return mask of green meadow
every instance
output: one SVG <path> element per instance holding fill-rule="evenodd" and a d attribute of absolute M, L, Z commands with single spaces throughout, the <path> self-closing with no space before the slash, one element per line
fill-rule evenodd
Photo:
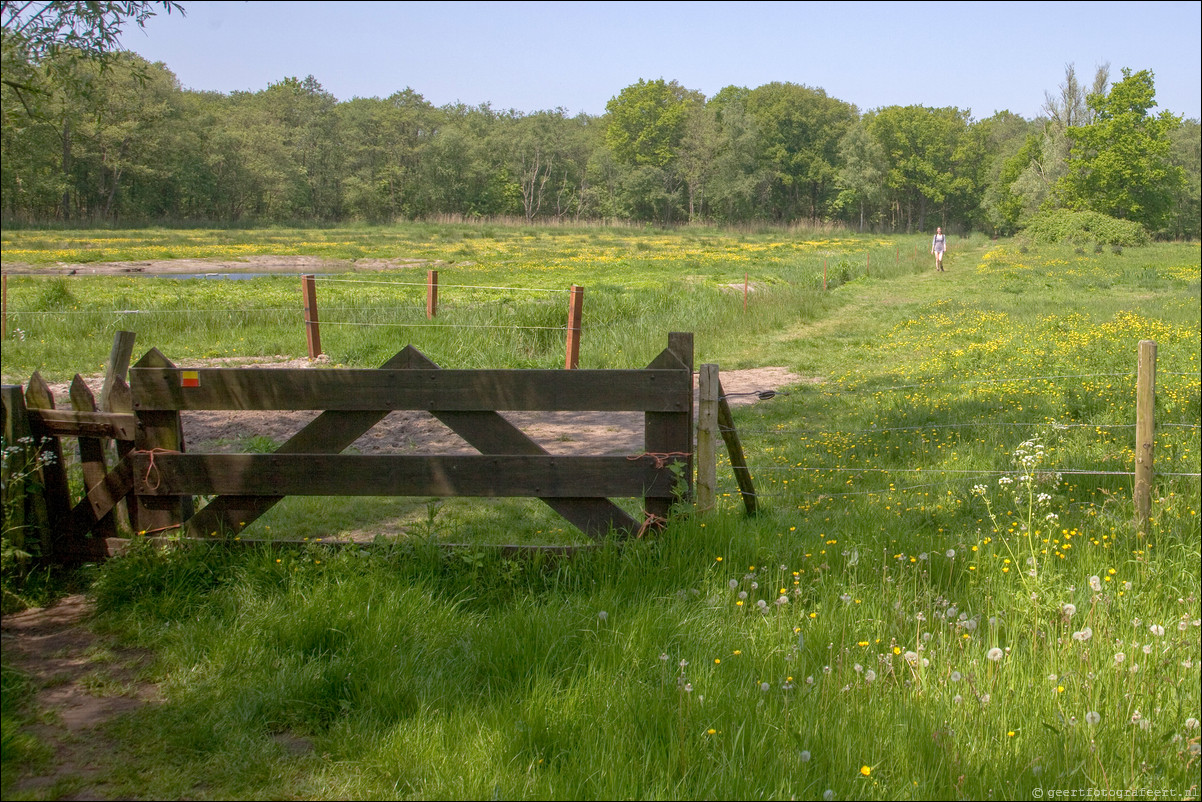
<path fill-rule="evenodd" d="M 720 509 L 701 515 L 682 505 L 661 533 L 565 557 L 503 555 L 496 543 L 578 543 L 581 537 L 534 501 L 285 500 L 246 533 L 309 540 L 302 548 L 159 547 L 136 539 L 128 554 L 87 570 L 96 628 L 114 645 L 148 650 L 163 699 L 105 725 L 113 755 L 90 780 L 62 781 L 35 799 L 99 792 L 119 798 L 617 798 L 1028 799 L 1081 789 L 1198 798 L 1202 702 L 1199 451 L 1202 252 L 1196 243 L 1093 250 L 973 237 L 952 241 L 945 274 L 934 272 L 927 236 L 869 237 L 836 232 L 414 226 L 241 231 L 5 231 L 4 266 L 280 254 L 325 256 L 317 287 L 324 348 L 334 366 L 374 367 L 410 342 L 443 367 L 562 367 L 569 286 L 585 287 L 582 368 L 644 367 L 677 331 L 695 332 L 696 362 L 732 369 L 782 365 L 805 380 L 735 413 L 762 510 L 746 517 L 728 464 L 719 464 Z M 184 367 L 205 360 L 304 357 L 299 278 L 279 275 L 237 279 L 9 275 L 4 383 L 101 373 L 115 330 L 137 331 L 136 355 L 153 346 Z M 1147 532 L 1132 525 L 1136 357 L 1139 340 L 1157 342 L 1155 485 Z M 12 799 L 17 776 L 54 760 L 27 730 L 33 689 L 42 681 L 4 666 L 3 796 Z M 333 549 L 318 542 L 402 520 L 401 533 L 364 548 Z M 425 318 L 425 270 L 440 269 L 440 312 Z M 410 267 L 350 272 L 352 261 L 426 259 Z M 97 653 L 95 675 L 103 678 L 117 657 Z M 97 681 L 99 695 L 123 690 Z"/>

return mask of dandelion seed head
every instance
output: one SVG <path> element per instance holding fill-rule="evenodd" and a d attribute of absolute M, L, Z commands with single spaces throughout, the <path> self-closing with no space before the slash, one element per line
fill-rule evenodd
<path fill-rule="evenodd" d="M 997 647 L 994 647 L 989 650 L 986 655 L 987 659 L 996 662 L 1000 661 L 1004 654 L 1003 650 Z"/>

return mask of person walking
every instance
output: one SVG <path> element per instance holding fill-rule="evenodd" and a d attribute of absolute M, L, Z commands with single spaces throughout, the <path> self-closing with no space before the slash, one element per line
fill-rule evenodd
<path fill-rule="evenodd" d="M 946 249 L 946 238 L 942 231 L 941 227 L 938 227 L 932 243 L 931 252 L 936 258 L 936 269 L 940 272 L 944 272 L 943 261 L 943 256 Z"/>

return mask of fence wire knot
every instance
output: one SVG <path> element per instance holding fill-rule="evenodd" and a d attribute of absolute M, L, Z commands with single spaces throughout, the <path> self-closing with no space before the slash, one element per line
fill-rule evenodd
<path fill-rule="evenodd" d="M 644 452 L 640 454 L 626 457 L 630 461 L 636 461 L 644 457 L 649 457 L 655 460 L 655 466 L 658 470 L 664 468 L 669 460 L 678 457 L 682 457 L 686 458 L 691 456 L 691 452 L 684 452 L 676 451 L 674 452 Z"/>
<path fill-rule="evenodd" d="M 649 531 L 653 529 L 661 529 L 669 523 L 665 517 L 646 512 L 646 517 L 636 533 L 636 538 L 641 538 Z"/>

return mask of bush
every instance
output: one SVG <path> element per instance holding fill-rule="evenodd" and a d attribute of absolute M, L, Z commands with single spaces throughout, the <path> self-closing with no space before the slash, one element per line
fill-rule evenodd
<path fill-rule="evenodd" d="M 1093 211 L 1075 211 L 1063 209 L 1040 213 L 1032 218 L 1024 232 L 1035 243 L 1048 244 L 1064 242 L 1075 245 L 1083 246 L 1095 241 L 1113 246 L 1137 246 L 1147 244 L 1149 237 L 1148 232 L 1139 223 L 1114 218 Z"/>

